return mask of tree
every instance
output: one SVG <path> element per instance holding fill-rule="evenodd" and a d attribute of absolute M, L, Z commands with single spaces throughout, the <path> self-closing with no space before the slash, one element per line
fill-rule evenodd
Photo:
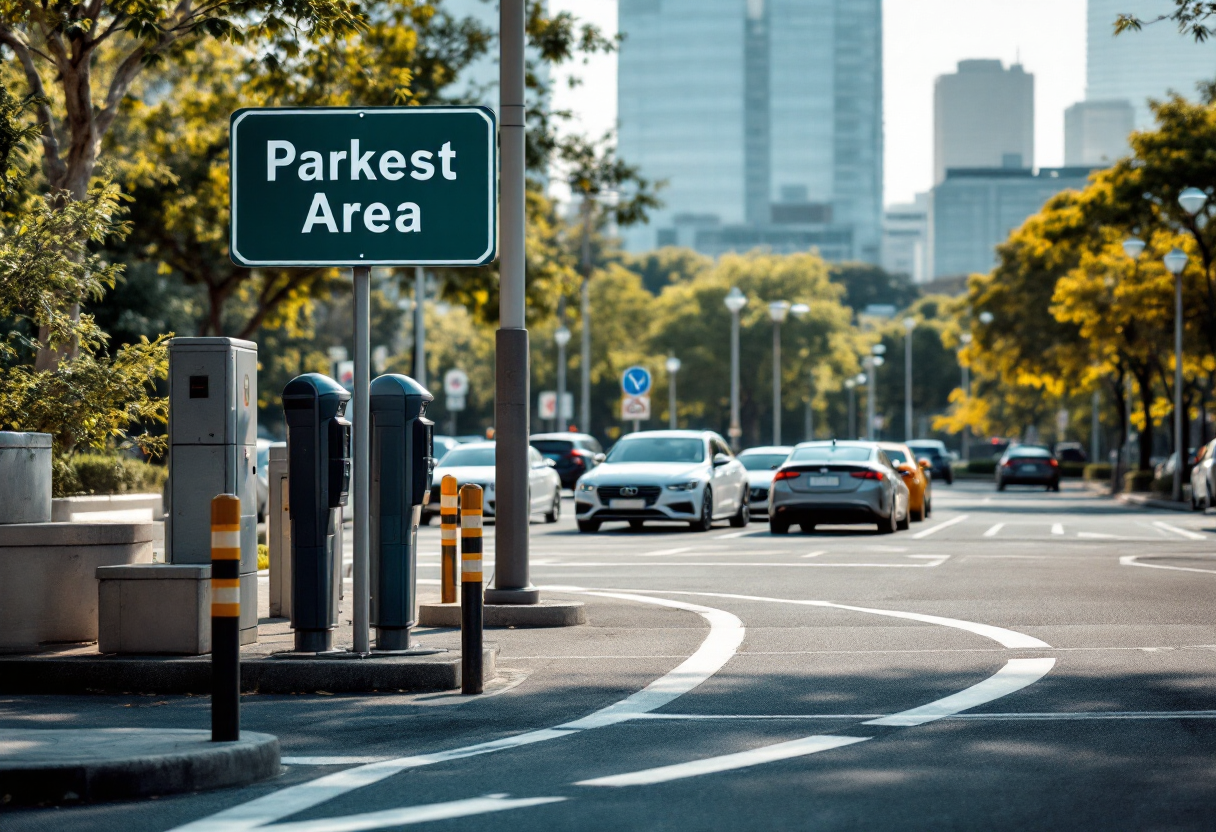
<path fill-rule="evenodd" d="M 1114 34 L 1119 35 L 1129 32 L 1139 32 L 1144 26 L 1169 21 L 1174 22 L 1181 34 L 1189 34 L 1196 42 L 1203 42 L 1216 33 L 1216 28 L 1206 23 L 1216 12 L 1216 4 L 1210 0 L 1174 0 L 1175 8 L 1172 12 L 1147 19 L 1143 19 L 1133 14 L 1120 13 L 1113 24 Z"/>
<path fill-rule="evenodd" d="M 845 288 L 844 302 L 856 312 L 861 312 L 867 306 L 873 304 L 892 305 L 899 309 L 905 308 L 918 297 L 919 292 L 906 275 L 890 273 L 875 265 L 863 263 L 834 263 L 830 268 L 830 279 Z"/>
<path fill-rule="evenodd" d="M 713 260 L 690 249 L 671 247 L 665 247 L 659 249 L 637 254 L 622 254 L 619 261 L 622 266 L 639 275 L 645 288 L 654 295 L 660 294 L 665 287 L 689 280 L 713 266 Z"/>

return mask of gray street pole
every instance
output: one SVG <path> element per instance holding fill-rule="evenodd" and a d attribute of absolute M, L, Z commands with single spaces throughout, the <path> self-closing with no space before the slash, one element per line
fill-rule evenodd
<path fill-rule="evenodd" d="M 591 246 L 590 231 L 591 213 L 593 205 L 589 195 L 584 195 L 583 206 L 583 225 L 581 249 L 581 265 L 583 276 L 580 288 L 581 341 L 581 379 L 579 416 L 583 433 L 591 433 L 590 398 L 591 330 L 589 288 L 591 273 Z"/>
<path fill-rule="evenodd" d="M 912 339 L 916 323 L 913 318 L 905 318 L 904 323 L 906 332 L 905 347 L 905 416 L 904 420 L 905 432 L 905 441 L 910 441 L 913 437 L 913 372 Z"/>
<path fill-rule="evenodd" d="M 1175 317 L 1174 430 L 1176 457 L 1173 475 L 1172 496 L 1173 501 L 1182 501 L 1182 475 L 1187 453 L 1187 443 L 1183 431 L 1184 423 L 1182 387 L 1183 383 L 1182 351 L 1183 345 L 1182 290 L 1182 275 L 1181 270 L 1175 275 Z"/>
<path fill-rule="evenodd" d="M 970 431 L 969 425 L 964 425 L 962 435 L 962 459 L 965 463 L 969 461 Z M 965 364 L 961 367 L 962 381 L 962 389 L 965 396 L 969 396 L 970 391 L 969 370 L 969 366 Z M 965 332 L 960 335 L 960 341 L 964 348 L 971 342 L 972 337 L 970 332 Z"/>
<path fill-rule="evenodd" d="M 849 439 L 854 438 L 855 432 L 855 384 L 846 383 L 846 387 L 848 392 L 847 414 L 847 425 L 846 434 Z"/>
<path fill-rule="evenodd" d="M 806 403 L 804 431 L 804 441 L 812 441 L 814 437 L 813 412 L 814 382 L 814 377 L 809 375 L 808 396 Z"/>
<path fill-rule="evenodd" d="M 740 386 L 739 373 L 739 354 L 740 320 L 738 311 L 733 311 L 731 329 L 731 381 L 730 404 L 730 424 L 729 433 L 732 449 L 736 451 L 739 449 L 741 433 L 739 391 Z"/>
<path fill-rule="evenodd" d="M 528 336 L 525 319 L 525 0 L 501 0 L 500 5 L 500 292 L 500 326 L 496 334 L 496 505 L 494 585 L 485 591 L 486 604 L 536 604 L 540 594 L 529 578 L 529 500 L 528 496 L 529 360 Z"/>
<path fill-rule="evenodd" d="M 558 349 L 557 374 L 557 403 L 556 414 L 557 430 L 565 432 L 568 426 L 564 406 L 567 382 L 567 370 L 566 347 L 569 341 L 571 334 L 564 324 L 564 297 L 563 302 L 559 304 L 559 327 L 554 336 Z"/>
<path fill-rule="evenodd" d="M 872 442 L 874 439 L 874 424 L 876 412 L 875 401 L 875 392 L 876 372 L 875 363 L 872 356 L 867 359 L 868 376 L 868 380 L 866 415 L 867 422 L 866 427 L 866 438 Z"/>
<path fill-rule="evenodd" d="M 415 362 L 415 380 L 425 388 L 427 383 L 425 333 L 425 273 L 423 267 L 415 267 L 415 348 L 414 352 Z"/>
<path fill-rule="evenodd" d="M 369 403 L 370 367 L 370 267 L 354 267 L 353 272 L 354 294 L 354 370 L 353 479 L 351 486 L 354 493 L 353 548 L 353 652 L 363 654 L 370 652 L 369 614 L 370 592 L 370 563 L 369 554 L 370 532 L 369 505 L 370 488 Z"/>
<path fill-rule="evenodd" d="M 669 428 L 674 430 L 678 427 L 677 410 L 677 375 L 681 366 L 681 360 L 673 355 L 669 355 L 665 365 L 668 375 L 669 385 Z"/>
<path fill-rule="evenodd" d="M 781 326 L 780 322 L 774 322 L 773 331 L 773 445 L 781 445 L 781 375 L 780 371 L 781 353 L 780 332 Z"/>
<path fill-rule="evenodd" d="M 1092 394 L 1091 405 L 1091 448 L 1090 461 L 1094 463 L 1099 462 L 1099 456 L 1101 451 L 1100 432 L 1100 407 L 1101 399 L 1099 390 L 1095 389 Z"/>

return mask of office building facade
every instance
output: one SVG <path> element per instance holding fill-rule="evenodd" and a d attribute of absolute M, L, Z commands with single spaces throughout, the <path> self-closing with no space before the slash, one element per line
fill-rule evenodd
<path fill-rule="evenodd" d="M 934 184 L 942 182 L 948 169 L 977 168 L 1025 169 L 1034 167 L 1034 78 L 1017 63 L 1006 70 L 1000 60 L 960 60 L 956 73 L 939 76 L 935 81 L 934 102 Z"/>
<path fill-rule="evenodd" d="M 1091 169 L 1083 168 L 1044 168 L 1039 170 L 1002 168 L 984 169 L 948 169 L 944 180 L 933 189 L 930 217 L 931 261 L 930 269 L 934 278 L 952 277 L 990 271 L 996 263 L 996 246 L 1002 242 L 1031 215 L 1038 212 L 1049 198 L 1066 189 L 1084 189 Z"/>
<path fill-rule="evenodd" d="M 1135 111 L 1130 102 L 1125 100 L 1108 101 L 1081 101 L 1065 110 L 1065 165 L 1071 167 L 1083 166 L 1098 167 L 1108 167 L 1130 152 L 1128 138 L 1134 127 Z"/>
<path fill-rule="evenodd" d="M 829 259 L 878 261 L 882 204 L 881 0 L 620 0 L 619 19 L 623 40 L 618 61 L 619 156 L 654 181 L 665 180 L 664 207 L 653 214 L 648 225 L 625 232 L 627 249 L 645 250 L 664 245 L 687 245 L 711 256 L 763 246 L 782 253 L 817 248 Z"/>
<path fill-rule="evenodd" d="M 914 202 L 888 205 L 884 213 L 880 266 L 890 273 L 906 275 L 913 283 L 923 283 L 929 279 L 929 227 L 930 193 L 915 194 Z"/>
<path fill-rule="evenodd" d="M 1136 129 L 1150 128 L 1153 122 L 1148 99 L 1165 99 L 1171 90 L 1193 100 L 1198 82 L 1216 78 L 1216 40 L 1196 44 L 1190 35 L 1179 33 L 1175 24 L 1165 21 L 1142 27 L 1141 31 L 1113 36 L 1113 26 L 1120 13 L 1134 14 L 1145 21 L 1172 13 L 1176 7 L 1173 0 L 1087 0 L 1087 101 L 1128 101 L 1134 109 L 1134 124 Z"/>

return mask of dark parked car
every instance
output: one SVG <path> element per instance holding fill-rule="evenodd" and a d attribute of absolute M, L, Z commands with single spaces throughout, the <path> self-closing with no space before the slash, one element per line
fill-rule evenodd
<path fill-rule="evenodd" d="M 1028 445 L 1011 445 L 1000 458 L 995 472 L 997 489 L 1003 491 L 1007 485 L 1015 484 L 1030 485 L 1043 485 L 1050 491 L 1059 491 L 1059 463 L 1051 450 L 1043 447 Z"/>
<path fill-rule="evenodd" d="M 907 441 L 907 445 L 917 457 L 917 460 L 928 459 L 930 463 L 930 472 L 934 481 L 943 481 L 948 485 L 952 485 L 953 475 L 951 464 L 951 458 L 944 444 L 938 440 L 923 439 Z"/>
<path fill-rule="evenodd" d="M 602 462 L 604 457 L 601 445 L 595 438 L 585 433 L 559 433 L 534 434 L 530 440 L 531 445 L 545 457 L 554 461 L 563 488 L 573 489 L 579 478 Z"/>
<path fill-rule="evenodd" d="M 1089 460 L 1082 444 L 1074 441 L 1058 442 L 1054 449 L 1055 457 L 1059 462 L 1074 463 L 1087 463 Z"/>

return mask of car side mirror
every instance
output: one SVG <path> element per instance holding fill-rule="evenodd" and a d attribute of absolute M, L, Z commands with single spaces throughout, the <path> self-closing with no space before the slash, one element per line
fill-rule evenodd
<path fill-rule="evenodd" d="M 720 467 L 729 464 L 732 458 L 723 453 L 718 453 L 714 455 L 712 462 L 713 467 Z"/>
<path fill-rule="evenodd" d="M 606 458 L 606 454 L 602 453 L 596 453 L 593 457 L 594 461 L 598 464 L 604 462 Z"/>
<path fill-rule="evenodd" d="M 556 463 L 553 459 L 549 458 L 545 458 L 544 463 L 545 467 L 554 468 L 556 467 Z"/>
<path fill-rule="evenodd" d="M 931 461 L 927 458 L 921 458 L 918 462 L 921 469 L 926 470 L 931 469 L 932 465 Z"/>

